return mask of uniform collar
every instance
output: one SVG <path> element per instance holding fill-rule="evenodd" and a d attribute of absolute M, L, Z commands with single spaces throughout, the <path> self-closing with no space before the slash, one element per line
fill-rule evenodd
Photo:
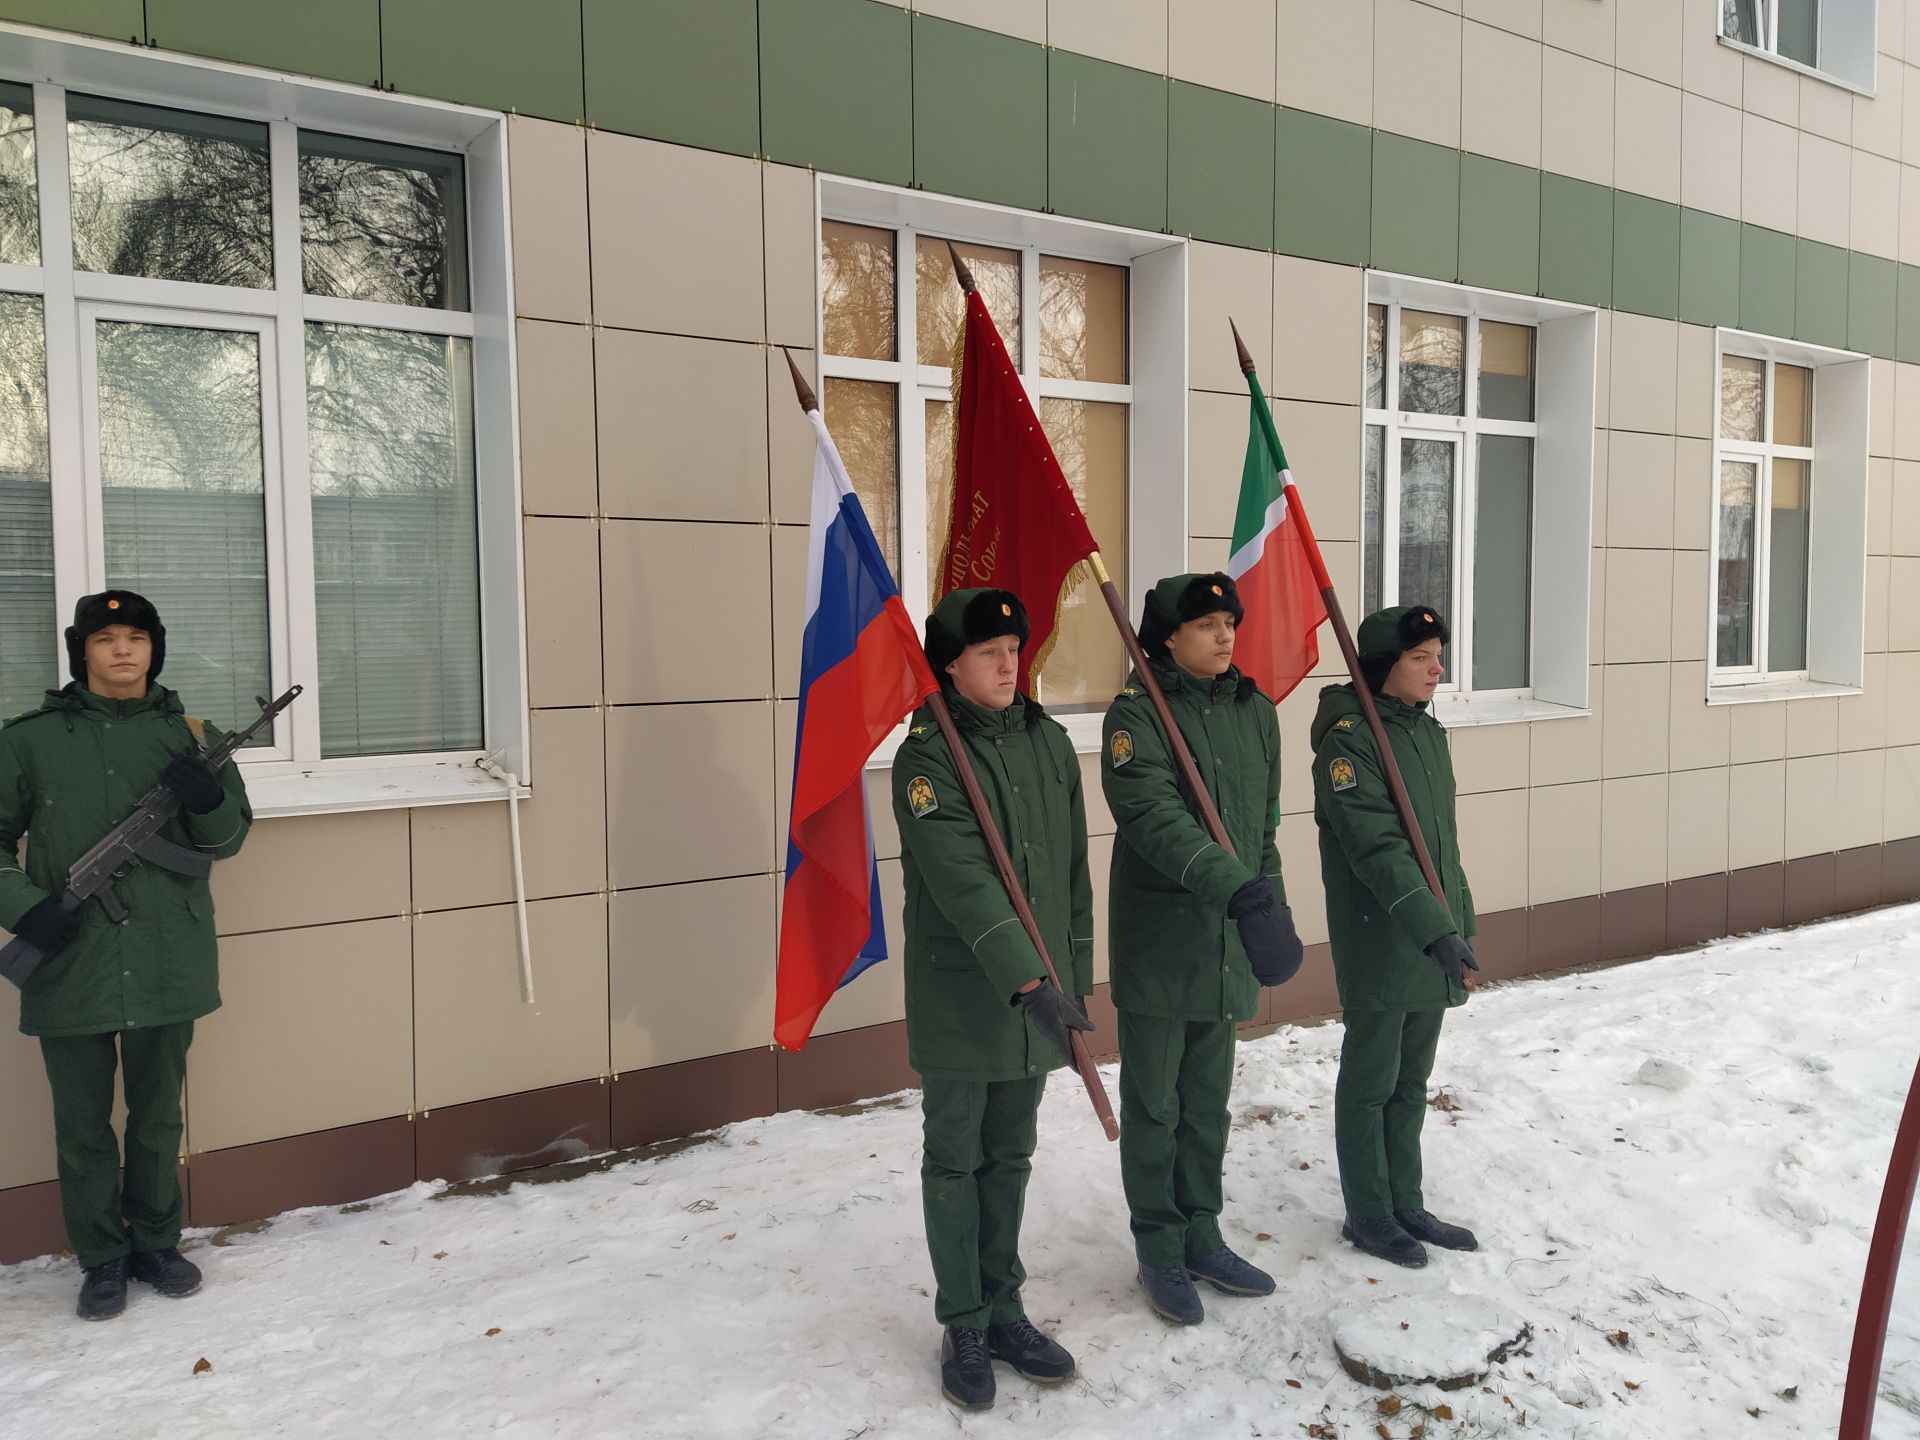
<path fill-rule="evenodd" d="M 1240 691 L 1242 681 L 1241 672 L 1233 666 L 1211 681 L 1203 681 L 1192 676 L 1167 657 L 1161 656 L 1151 659 L 1151 667 L 1164 692 L 1187 694 L 1197 699 L 1225 702 L 1236 698 Z M 1139 678 L 1137 671 L 1133 678 L 1137 682 Z"/>
<path fill-rule="evenodd" d="M 79 682 L 73 682 L 60 693 L 65 703 L 81 711 L 105 719 L 125 719 L 150 711 L 170 713 L 179 709 L 178 701 L 167 688 L 150 682 L 144 696 L 128 699 L 114 699 L 100 696 L 92 692 Z"/>
<path fill-rule="evenodd" d="M 1024 696 L 1017 695 L 1013 703 L 1003 710 L 992 710 L 969 701 L 955 690 L 948 688 L 946 693 L 947 701 L 959 728 L 993 735 L 1015 734 L 1024 729 L 1027 722 L 1027 702 Z"/>

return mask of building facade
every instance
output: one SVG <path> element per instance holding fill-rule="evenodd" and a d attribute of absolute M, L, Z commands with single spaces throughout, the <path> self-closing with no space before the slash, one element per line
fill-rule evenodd
<path fill-rule="evenodd" d="M 215 870 L 225 1006 L 198 1031 L 186 1095 L 189 1220 L 209 1225 L 672 1138 L 754 1114 L 837 1104 L 907 1086 L 899 966 L 878 966 L 835 999 L 802 1053 L 770 1048 L 811 457 L 781 351 L 809 369 L 912 609 L 927 606 L 951 448 L 952 239 L 970 259 L 1116 577 L 1136 602 L 1155 576 L 1225 564 L 1249 415 L 1227 320 L 1247 338 L 1347 610 L 1418 598 L 1454 619 L 1448 721 L 1487 974 L 1508 977 L 1920 897 L 1920 0 L 335 0 L 0 0 L 0 700 L 9 714 L 64 678 L 57 634 L 76 596 L 114 582 L 152 594 L 170 626 L 169 680 L 216 722 L 295 680 L 309 691 L 245 768 L 260 820 L 243 854 Z M 46 1082 L 0 999 L 0 1261 L 61 1245 Z M 1314 680 L 1283 705 L 1282 861 L 1309 961 L 1260 1017 L 1269 1023 L 1333 1010 L 1306 757 Z M 1093 771 L 1101 703 L 1125 680 L 1118 645 L 1082 594 L 1040 683 Z M 882 753 L 869 778 L 894 935 L 901 880 Z M 480 760 L 516 776 L 529 943 L 522 970 L 507 788 Z M 1112 826 L 1089 783 L 1095 886 L 1103 892 Z"/>

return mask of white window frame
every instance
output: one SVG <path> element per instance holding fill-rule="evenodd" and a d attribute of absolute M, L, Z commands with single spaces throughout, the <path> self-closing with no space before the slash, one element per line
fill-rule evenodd
<path fill-rule="evenodd" d="M 1707 699 L 1711 705 L 1860 693 L 1864 676 L 1864 647 L 1869 359 L 1861 354 L 1724 329 L 1717 331 L 1713 365 L 1714 438 L 1708 492 Z M 1806 666 L 1794 672 L 1766 669 L 1770 598 L 1771 483 L 1774 457 L 1809 461 L 1809 533 Z M 1720 476 L 1723 459 L 1757 462 L 1754 538 L 1754 664 L 1722 668 L 1718 662 Z M 1720 433 L 1721 377 L 1728 357 L 1765 362 L 1762 440 L 1725 439 Z M 1784 363 L 1812 370 L 1813 444 L 1807 447 L 1779 445 L 1770 441 L 1776 365 Z"/>
<path fill-rule="evenodd" d="M 1359 321 L 1364 335 L 1368 306 L 1387 306 L 1385 404 L 1360 409 L 1362 466 L 1368 427 L 1382 426 L 1382 604 L 1396 603 L 1389 580 L 1397 580 L 1397 511 L 1400 440 L 1410 438 L 1447 438 L 1457 443 L 1459 455 L 1454 494 L 1453 574 L 1446 615 L 1452 635 L 1453 664 L 1433 707 L 1446 725 L 1520 722 L 1589 714 L 1592 510 L 1598 323 L 1595 309 L 1386 272 L 1369 271 Z M 1471 578 L 1476 520 L 1478 437 L 1496 434 L 1529 437 L 1533 442 L 1528 687 L 1474 691 L 1456 677 L 1471 674 L 1472 620 Z M 1396 409 L 1401 309 L 1462 316 L 1467 330 L 1464 416 L 1440 416 Z M 1476 377 L 1480 362 L 1479 321 L 1526 325 L 1534 330 L 1534 421 L 1520 422 L 1479 418 Z M 1358 490 L 1360 553 L 1364 564 L 1365 476 Z M 1360 392 L 1365 397 L 1365 353 L 1362 345 Z"/>
<path fill-rule="evenodd" d="M 0 290 L 41 296 L 45 328 L 57 618 L 105 582 L 96 475 L 88 474 L 98 449 L 88 372 L 91 316 L 252 329 L 261 335 L 272 683 L 276 693 L 295 681 L 307 688 L 276 728 L 273 745 L 242 760 L 255 814 L 269 816 L 501 799 L 507 788 L 476 765 L 490 754 L 525 784 L 530 780 L 528 698 L 505 116 L 242 66 L 143 51 L 28 26 L 0 22 L 0 78 L 33 85 L 41 242 L 38 266 L 0 265 Z M 306 401 L 306 326 L 309 321 L 454 336 L 472 341 L 482 663 L 483 749 L 322 759 Z M 73 267 L 66 113 L 68 91 L 266 123 L 271 157 L 274 285 L 260 290 L 84 272 Z M 306 295 L 301 276 L 297 134 L 304 129 L 457 153 L 465 157 L 470 308 L 456 311 Z M 57 633 L 48 637 L 49 651 L 64 671 Z"/>
<path fill-rule="evenodd" d="M 1778 52 L 1779 0 L 1756 0 L 1762 9 L 1766 34 L 1758 45 L 1725 34 L 1724 8 L 1717 8 L 1715 27 L 1719 43 L 1737 51 L 1866 96 L 1876 95 L 1878 0 L 1817 0 L 1816 13 L 1815 62 L 1812 66 Z"/>
<path fill-rule="evenodd" d="M 822 220 L 895 230 L 896 358 L 890 362 L 824 355 L 824 300 L 816 260 L 816 352 L 818 377 L 878 381 L 895 386 L 900 529 L 898 582 L 904 604 L 917 619 L 931 610 L 927 547 L 925 401 L 951 399 L 951 370 L 917 363 L 916 242 L 921 233 L 1017 251 L 1021 257 L 1022 315 L 1019 367 L 1030 400 L 1052 397 L 1128 405 L 1127 556 L 1128 587 L 1143 596 L 1152 579 L 1187 571 L 1187 249 L 1183 239 L 823 175 L 816 181 L 816 258 Z M 1040 375 L 1038 277 L 1041 253 L 1129 267 L 1129 383 L 1121 384 L 1044 378 Z M 1101 712 L 1058 715 L 1078 751 L 1092 754 L 1101 748 Z M 869 768 L 886 768 L 905 733 L 904 724 L 874 752 Z"/>

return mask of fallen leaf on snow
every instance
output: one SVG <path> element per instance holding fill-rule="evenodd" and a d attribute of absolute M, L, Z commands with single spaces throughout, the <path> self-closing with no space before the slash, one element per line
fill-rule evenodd
<path fill-rule="evenodd" d="M 1287 1378 L 1284 1383 L 1290 1388 L 1299 1389 L 1303 1388 L 1302 1384 L 1299 1380 L 1291 1378 Z"/>
<path fill-rule="evenodd" d="M 490 1327 L 484 1332 L 485 1338 L 490 1338 L 496 1336 L 501 1333 L 501 1327 Z"/>
<path fill-rule="evenodd" d="M 1391 1417 L 1401 1410 L 1403 1402 L 1397 1395 L 1390 1394 L 1380 1399 L 1377 1404 L 1377 1409 L 1380 1414 Z"/>
<path fill-rule="evenodd" d="M 192 1373 L 196 1375 L 211 1372 L 213 1368 L 212 1363 L 206 1357 L 200 1357 L 192 1367 Z"/>
<path fill-rule="evenodd" d="M 435 1253 L 432 1257 L 435 1261 L 447 1258 L 448 1252 L 442 1251 Z"/>
<path fill-rule="evenodd" d="M 1257 1232 L 1254 1238 L 1258 1242 L 1268 1242 L 1272 1240 L 1272 1234 L 1265 1232 Z"/>
<path fill-rule="evenodd" d="M 1454 1413 L 1450 1405 L 1442 1404 L 1434 1407 L 1430 1413 L 1437 1420 L 1447 1421 L 1454 1419 Z"/>

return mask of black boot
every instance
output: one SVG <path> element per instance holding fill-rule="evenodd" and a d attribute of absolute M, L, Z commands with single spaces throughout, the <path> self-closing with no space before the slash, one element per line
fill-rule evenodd
<path fill-rule="evenodd" d="M 198 1267 L 181 1256 L 177 1248 L 169 1247 L 151 1252 L 137 1252 L 131 1256 L 130 1269 L 132 1278 L 151 1285 L 162 1295 L 171 1298 L 180 1298 L 193 1294 L 201 1287 L 202 1276 Z"/>
<path fill-rule="evenodd" d="M 125 1310 L 129 1262 L 125 1256 L 85 1269 L 76 1312 L 81 1319 L 92 1321 L 116 1317 Z"/>
<path fill-rule="evenodd" d="M 1271 1276 L 1223 1245 L 1202 1260 L 1189 1260 L 1186 1267 L 1193 1279 L 1206 1281 L 1221 1293 L 1239 1296 L 1266 1296 L 1274 1293 L 1275 1283 Z"/>
<path fill-rule="evenodd" d="M 1427 1255 L 1421 1244 L 1394 1219 L 1359 1219 L 1349 1216 L 1342 1227 L 1342 1236 L 1364 1252 L 1406 1268 L 1421 1268 L 1427 1264 Z"/>
<path fill-rule="evenodd" d="M 1405 1212 L 1395 1211 L 1395 1219 L 1405 1231 L 1419 1241 L 1442 1248 L 1459 1251 L 1473 1251 L 1478 1249 L 1477 1237 L 1469 1230 L 1440 1220 L 1424 1209 Z"/>
<path fill-rule="evenodd" d="M 1026 1378 L 1044 1384 L 1057 1384 L 1072 1378 L 1076 1372 L 1075 1361 L 1071 1354 L 1023 1317 L 1010 1323 L 990 1325 L 986 1333 L 990 1357 L 1004 1361 Z"/>
<path fill-rule="evenodd" d="M 993 1407 L 995 1396 L 995 1383 L 984 1333 L 979 1329 L 948 1327 L 944 1335 L 941 1353 L 941 1377 L 943 1394 L 950 1402 L 964 1409 L 983 1410 Z"/>
<path fill-rule="evenodd" d="M 1139 1280 L 1153 1310 L 1164 1320 L 1177 1325 L 1192 1325 L 1200 1323 L 1204 1317 L 1204 1310 L 1191 1276 L 1184 1265 L 1160 1266 L 1141 1265 L 1139 1272 Z"/>

